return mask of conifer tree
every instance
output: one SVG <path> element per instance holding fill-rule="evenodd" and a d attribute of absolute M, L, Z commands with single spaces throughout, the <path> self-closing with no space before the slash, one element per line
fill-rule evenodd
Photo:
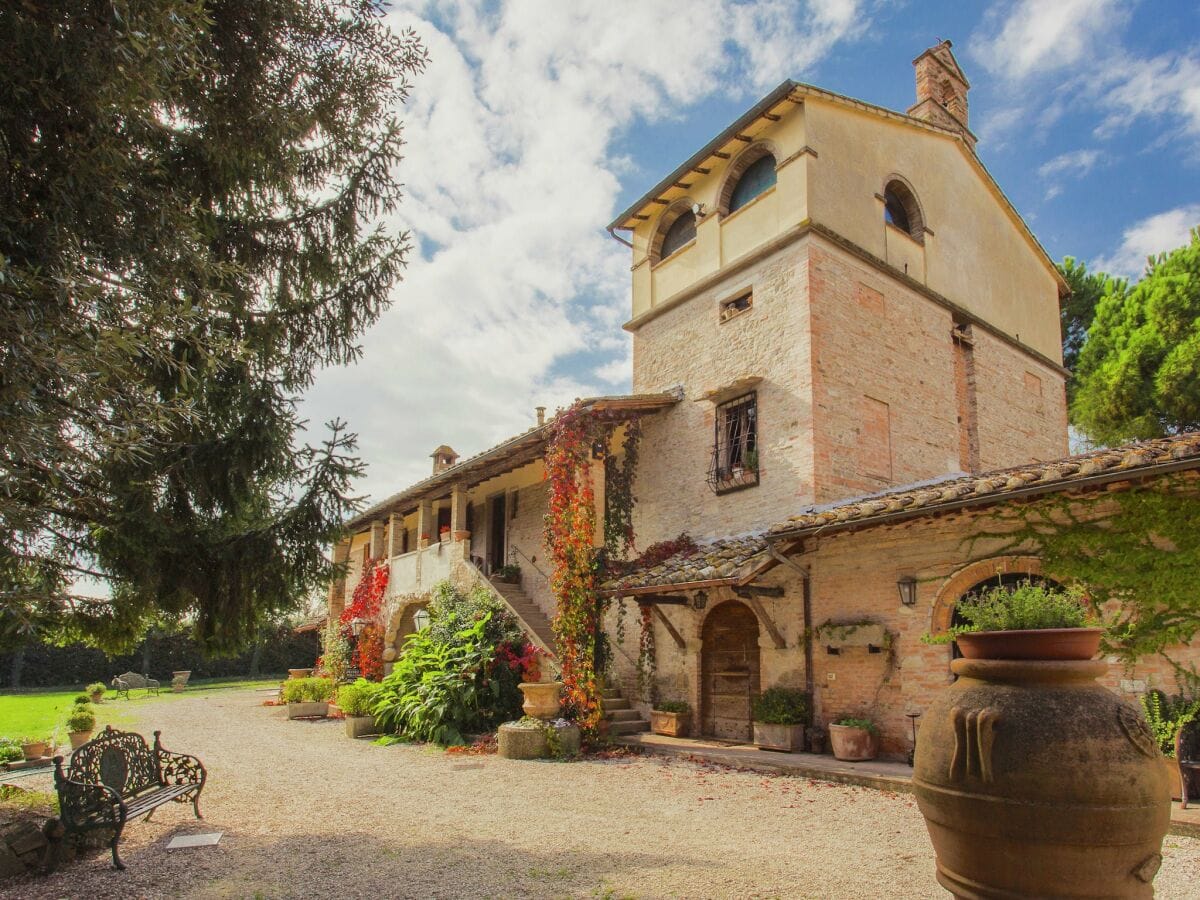
<path fill-rule="evenodd" d="M 150 617 L 194 615 L 199 636 L 212 651 L 231 650 L 252 637 L 258 622 L 301 601 L 330 574 L 324 551 L 354 504 L 349 485 L 360 469 L 352 436 L 336 421 L 323 438 L 308 436 L 295 404 L 321 367 L 347 364 L 359 356 L 358 338 L 381 314 L 405 264 L 409 238 L 389 220 L 400 199 L 401 126 L 395 115 L 427 57 L 415 34 L 389 28 L 379 0 L 77 0 L 71 3 L 13 3 L 0 6 L 0 440 L 0 641 L 35 631 L 114 647 L 135 637 Z M 99 600 L 82 596 L 78 578 L 97 579 Z"/>

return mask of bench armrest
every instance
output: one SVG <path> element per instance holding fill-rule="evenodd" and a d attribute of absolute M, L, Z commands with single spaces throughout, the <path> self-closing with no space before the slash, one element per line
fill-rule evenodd
<path fill-rule="evenodd" d="M 56 757 L 55 779 L 60 809 L 60 816 L 67 827 L 75 829 L 82 827 L 121 827 L 126 819 L 126 807 L 120 796 L 106 785 L 89 783 L 70 779 L 63 774 L 61 765 L 62 757 Z"/>
<path fill-rule="evenodd" d="M 159 767 L 162 785 L 196 784 L 203 785 L 206 779 L 206 770 L 198 758 L 192 755 L 169 751 L 161 746 L 160 732 L 155 731 L 154 749 Z"/>

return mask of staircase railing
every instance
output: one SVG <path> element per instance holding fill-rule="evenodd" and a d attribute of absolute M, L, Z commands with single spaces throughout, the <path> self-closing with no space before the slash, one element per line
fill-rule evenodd
<path fill-rule="evenodd" d="M 486 587 L 495 599 L 503 605 L 517 620 L 523 630 L 529 637 L 532 642 L 552 657 L 556 656 L 555 648 L 547 644 L 532 626 L 508 601 L 504 594 L 498 590 L 489 578 L 471 561 L 467 558 L 464 562 L 477 581 Z"/>
<path fill-rule="evenodd" d="M 548 582 L 550 577 L 538 567 L 535 562 L 514 543 L 509 542 L 509 550 L 510 556 L 515 554 L 522 558 Z"/>

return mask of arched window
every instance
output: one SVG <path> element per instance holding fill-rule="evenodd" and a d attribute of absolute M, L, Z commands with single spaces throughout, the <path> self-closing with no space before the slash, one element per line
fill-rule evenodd
<path fill-rule="evenodd" d="M 728 212 L 732 213 L 745 205 L 769 189 L 775 186 L 777 178 L 776 171 L 776 161 L 773 155 L 768 153 L 749 165 L 737 180 L 733 188 L 729 201 Z"/>
<path fill-rule="evenodd" d="M 1052 589 L 1061 589 L 1061 584 L 1042 575 L 1026 572 L 1006 572 L 994 575 L 976 584 L 964 593 L 959 599 L 980 595 L 997 588 L 1002 588 L 1010 594 L 1023 584 L 1028 583 Z M 951 616 L 950 625 L 952 627 L 968 624 L 958 611 L 956 604 Z M 952 658 L 957 659 L 962 655 L 956 642 L 952 644 Z"/>
<path fill-rule="evenodd" d="M 884 217 L 886 222 L 903 231 L 915 239 L 922 240 L 925 229 L 922 213 L 914 193 L 903 181 L 894 178 L 886 186 L 884 192 Z"/>
<path fill-rule="evenodd" d="M 664 259 L 694 240 L 696 236 L 696 221 L 694 213 L 690 210 L 685 210 L 673 221 L 664 234 L 658 255 L 658 259 Z"/>

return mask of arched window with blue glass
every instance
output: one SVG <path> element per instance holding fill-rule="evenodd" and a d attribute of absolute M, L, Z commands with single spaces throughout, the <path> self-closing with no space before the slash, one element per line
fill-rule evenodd
<path fill-rule="evenodd" d="M 926 230 L 924 216 L 916 195 L 911 186 L 897 176 L 892 176 L 885 186 L 883 194 L 884 208 L 884 222 L 904 232 L 918 242 L 922 242 Z"/>
<path fill-rule="evenodd" d="M 770 143 L 763 142 L 751 146 L 732 162 L 727 172 L 718 205 L 721 215 L 730 214 L 746 206 L 775 187 L 777 180 L 777 158 Z"/>
<path fill-rule="evenodd" d="M 659 221 L 651 247 L 651 262 L 656 263 L 666 259 L 675 253 L 689 246 L 696 238 L 697 219 L 692 207 L 694 202 L 688 198 L 681 198 L 666 209 Z"/>

